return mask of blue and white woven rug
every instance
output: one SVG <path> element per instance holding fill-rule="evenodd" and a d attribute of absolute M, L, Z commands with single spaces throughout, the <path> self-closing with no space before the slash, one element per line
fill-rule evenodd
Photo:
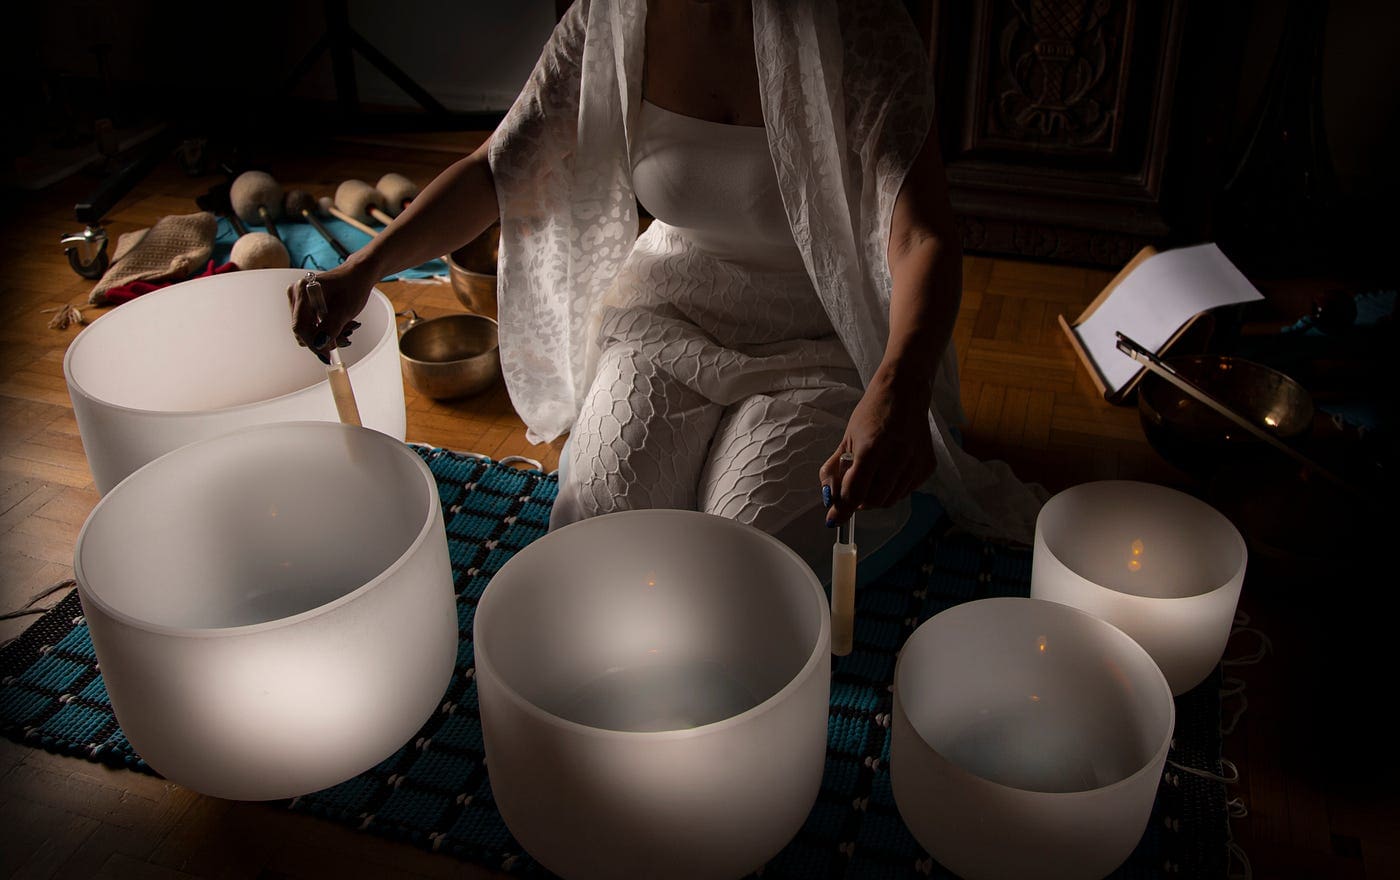
<path fill-rule="evenodd" d="M 516 552 L 545 532 L 557 485 L 554 477 L 440 449 L 417 448 L 439 481 L 458 599 L 460 650 L 456 672 L 439 711 L 410 742 L 378 766 L 339 786 L 284 802 L 283 806 L 523 876 L 547 875 L 514 841 L 494 806 L 485 767 L 473 666 L 472 623 L 476 605 L 492 575 Z M 875 583 L 858 591 L 856 651 L 834 661 L 825 774 L 817 803 L 798 836 L 763 870 L 763 878 L 854 878 L 951 877 L 920 848 L 901 821 L 892 798 L 889 773 L 891 686 L 897 650 L 917 625 L 939 611 L 969 599 L 1028 595 L 1031 555 L 1028 549 L 936 531 Z M 129 746 L 112 713 L 75 591 L 0 653 L 0 733 L 26 744 L 111 765 L 152 773 Z M 1228 834 L 1225 786 L 1190 774 L 1166 773 L 1145 836 L 1114 878 L 1223 877 L 1226 872 Z M 1178 699 L 1173 761 L 1220 773 L 1219 677 Z"/>

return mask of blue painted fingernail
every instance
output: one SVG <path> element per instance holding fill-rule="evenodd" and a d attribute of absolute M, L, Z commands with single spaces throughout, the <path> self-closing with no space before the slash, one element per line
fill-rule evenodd
<path fill-rule="evenodd" d="M 830 485 L 822 484 L 822 503 L 824 508 L 830 508 L 832 504 L 832 495 Z"/>
<path fill-rule="evenodd" d="M 835 528 L 838 526 L 838 522 L 831 519 L 825 520 L 825 524 L 827 528 Z"/>

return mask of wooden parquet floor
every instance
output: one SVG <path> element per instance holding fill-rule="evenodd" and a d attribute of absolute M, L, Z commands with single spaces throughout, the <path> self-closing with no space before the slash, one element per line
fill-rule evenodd
<path fill-rule="evenodd" d="M 166 782 L 0 741 L 0 877 L 490 877 L 490 873 L 453 860 L 264 805 L 226 802 L 200 796 Z M 1179 484 L 1182 476 L 1162 462 L 1145 443 L 1135 409 L 1109 406 L 1100 398 L 1055 324 L 1058 313 L 1076 315 L 1112 276 L 1107 272 L 970 256 L 965 259 L 963 300 L 956 330 L 970 451 L 1010 462 L 1020 475 L 1054 491 L 1085 480 L 1121 477 Z M 46 586 L 70 576 L 75 537 L 97 499 L 64 384 L 61 359 L 77 328 L 50 330 L 46 309 L 81 301 L 90 285 L 71 272 L 57 243 L 61 234 L 76 230 L 71 206 L 93 188 L 95 180 L 78 176 L 37 195 L 13 199 L 0 238 L 0 611 L 17 608 Z M 1260 877 L 1400 877 L 1400 811 L 1392 801 L 1338 787 L 1325 768 L 1341 754 L 1319 762 L 1309 720 L 1317 710 L 1296 689 L 1293 677 L 1314 664 L 1307 615 L 1255 596 L 1247 582 L 1243 606 L 1274 639 L 1275 652 L 1258 665 L 1238 670 L 1249 685 L 1249 709 L 1224 749 L 1241 766 L 1242 780 L 1233 788 L 1252 812 L 1232 825 Z M 396 170 L 423 183 L 480 139 L 439 135 L 408 143 L 337 142 L 280 155 L 274 169 L 282 183 L 323 195 L 349 176 L 372 180 Z M 531 446 L 500 384 L 468 401 L 433 402 L 407 389 L 408 439 L 501 457 L 520 453 L 555 468 L 559 446 Z M 195 211 L 194 198 L 218 179 L 186 177 L 173 163 L 158 168 L 108 215 L 111 240 L 169 214 Z M 398 308 L 411 307 L 426 317 L 460 310 L 445 279 L 442 283 L 395 283 L 382 286 Z M 0 641 L 18 635 L 27 621 L 0 621 Z"/>

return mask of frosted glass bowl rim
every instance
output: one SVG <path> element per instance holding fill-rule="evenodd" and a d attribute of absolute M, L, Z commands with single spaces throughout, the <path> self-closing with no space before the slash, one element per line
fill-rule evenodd
<path fill-rule="evenodd" d="M 181 446 L 152 460 L 127 476 L 100 499 L 84 523 L 75 545 L 74 560 L 74 577 L 84 601 L 90 600 L 107 616 L 141 631 L 176 638 L 201 639 L 240 637 L 296 625 L 329 613 L 370 592 L 397 573 L 409 559 L 415 556 L 432 535 L 436 521 L 433 505 L 439 504 L 436 481 L 426 463 L 406 444 L 373 429 L 347 426 L 337 422 L 307 420 L 269 423 L 246 426 Z M 86 535 L 102 506 L 118 495 L 125 484 L 138 478 L 141 473 L 170 457 L 183 454 L 191 448 L 223 442 L 246 433 L 306 427 L 314 429 L 351 430 L 372 435 L 371 442 L 385 442 L 404 449 L 411 457 L 424 481 L 427 508 L 424 523 L 411 543 L 394 561 L 375 577 L 331 601 L 284 618 L 228 627 L 183 627 L 154 623 L 134 616 L 114 607 L 89 586 L 90 582 L 84 575 L 83 552 Z"/>
<path fill-rule="evenodd" d="M 326 378 L 274 397 L 217 408 L 191 410 L 165 410 L 127 406 L 93 395 L 74 377 L 71 360 L 86 336 L 94 332 L 99 325 L 100 317 L 83 329 L 69 344 L 63 359 L 64 378 L 71 394 L 78 394 L 85 402 L 113 410 L 158 419 L 196 419 L 215 415 L 237 413 L 302 395 L 329 382 Z M 388 316 L 386 331 L 357 363 L 366 361 L 385 348 L 391 345 L 397 348 L 397 332 L 394 319 L 394 306 L 377 287 L 372 289 L 369 301 L 378 305 Z M 155 302 L 166 293 L 179 293 L 175 288 L 207 279 L 196 278 L 149 293 L 121 305 L 128 310 L 147 302 Z M 248 272 L 287 272 L 274 270 L 242 270 L 234 276 Z M 222 278 L 225 276 L 209 276 L 209 278 Z M 353 369 L 353 364 L 346 369 Z"/>
<path fill-rule="evenodd" d="M 1179 603 L 1197 601 L 1235 587 L 1240 580 L 1240 573 L 1248 567 L 1248 546 L 1238 527 L 1226 516 L 1211 505 L 1187 492 L 1157 483 L 1135 480 L 1097 480 L 1074 485 L 1057 493 L 1045 502 L 1037 516 L 1037 525 L 1034 538 L 1035 544 L 1042 544 L 1052 560 L 1093 592 L 1114 597 L 1118 601 L 1136 600 L 1146 603 Z M 1149 491 L 1161 490 L 1178 494 L 1203 507 L 1216 517 L 1227 527 L 1233 548 L 1239 552 L 1240 564 L 1237 570 L 1223 581 L 1200 591 L 1186 596 L 1143 596 L 1101 584 L 1085 576 L 1067 563 L 1051 544 L 1039 523 L 1039 518 L 1060 497 L 1086 486 L 1097 486 L 1107 484 L 1120 484 L 1138 487 L 1152 487 Z"/>
<path fill-rule="evenodd" d="M 487 674 L 510 702 L 535 720 L 570 734 L 602 739 L 622 738 L 646 741 L 682 740 L 715 734 L 745 723 L 772 710 L 819 672 L 816 668 L 823 662 L 828 662 L 830 631 L 829 602 L 818 578 L 796 552 L 770 534 L 727 518 L 696 511 L 658 508 L 620 511 L 577 521 L 556 531 L 560 533 L 611 518 L 700 518 L 717 521 L 728 527 L 749 532 L 763 543 L 776 548 L 795 565 L 809 586 L 817 604 L 819 625 L 812 651 L 801 669 L 779 690 L 749 709 L 724 719 L 691 728 L 659 731 L 632 731 L 595 727 L 571 720 L 544 709 L 523 696 L 507 682 L 492 663 L 483 643 L 474 637 L 474 664 L 480 677 Z M 491 595 L 489 584 L 477 606 L 473 629 L 481 622 Z M 518 558 L 519 553 L 504 565 Z"/>
<path fill-rule="evenodd" d="M 1168 706 L 1168 722 L 1163 740 L 1145 763 L 1132 773 L 1104 786 L 1065 792 L 1048 792 L 1008 785 L 973 772 L 947 756 L 931 743 L 910 717 L 900 693 L 899 685 L 908 652 L 902 649 L 894 673 L 894 691 L 895 711 L 902 713 L 912 732 L 922 746 L 962 773 L 983 784 L 1005 792 L 1044 798 L 1071 798 L 1109 792 L 1136 783 L 1144 773 L 1162 764 L 1175 736 L 1176 708 L 1174 696 L 1164 674 L 1156 662 L 1141 645 L 1116 626 L 1073 606 L 1047 600 L 1017 597 L 990 597 L 961 603 L 931 617 L 917 628 L 910 638 L 936 617 L 981 603 L 1021 603 L 1030 602 L 1059 608 L 1064 610 L 1112 631 L 1110 637 L 1126 648 L 1129 654 L 1140 654 L 1157 674 L 1151 678 L 1154 688 L 1159 682 Z"/>

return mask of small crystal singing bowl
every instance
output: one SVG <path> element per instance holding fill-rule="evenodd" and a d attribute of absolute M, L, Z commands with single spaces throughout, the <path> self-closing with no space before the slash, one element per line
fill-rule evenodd
<path fill-rule="evenodd" d="M 692 511 L 644 510 L 598 516 L 549 533 L 511 558 L 491 581 L 476 611 L 473 628 L 479 701 L 492 794 L 511 833 L 535 859 L 562 877 L 740 877 L 760 867 L 793 837 L 813 807 L 824 768 L 829 694 L 829 615 L 825 595 L 813 571 L 789 548 L 763 532 L 731 520 Z"/>
<path fill-rule="evenodd" d="M 964 878 L 1101 878 L 1129 857 L 1147 826 L 1174 728 L 1175 705 L 1162 673 L 1141 646 L 1113 626 L 1069 606 L 1031 599 L 995 598 L 964 603 L 935 615 L 916 630 L 901 650 L 895 673 L 891 766 L 893 792 L 899 812 L 916 839 L 942 865 Z"/>
<path fill-rule="evenodd" d="M 181 447 L 134 472 L 99 501 L 78 537 L 74 567 L 83 609 L 114 713 L 135 751 L 166 778 L 206 795 L 243 800 L 284 799 L 348 780 L 396 752 L 436 710 L 455 667 L 458 638 L 453 581 L 436 481 L 421 459 L 406 445 L 374 430 L 328 422 L 290 422 L 250 427 Z"/>
<path fill-rule="evenodd" d="M 1038 515 L 1033 558 L 1031 596 L 1074 606 L 1117 626 L 1141 644 L 1159 665 L 1177 696 L 1202 683 L 1221 659 L 1233 622 L 1246 568 L 1247 550 L 1242 535 L 1224 515 L 1190 495 L 1160 485 L 1130 481 L 1102 481 L 1077 485 L 1051 498 Z"/>
<path fill-rule="evenodd" d="M 187 281 L 143 295 L 100 317 L 74 338 L 64 357 L 64 374 L 88 462 L 98 491 L 103 494 L 146 463 L 183 445 L 250 425 L 308 419 L 339 420 L 324 366 L 293 338 L 286 290 L 307 273 L 298 269 L 240 271 Z M 406 416 L 393 307 L 377 289 L 357 318 L 362 324 L 341 354 L 350 375 L 363 424 L 401 440 L 405 437 Z"/>

